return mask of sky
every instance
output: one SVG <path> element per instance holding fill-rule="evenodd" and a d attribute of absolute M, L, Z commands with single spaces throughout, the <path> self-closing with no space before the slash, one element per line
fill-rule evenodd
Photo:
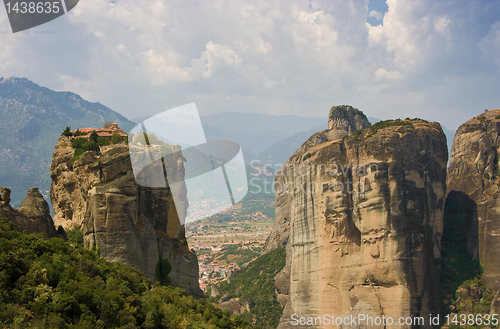
<path fill-rule="evenodd" d="M 452 131 L 462 123 L 487 109 L 500 108 L 500 1 L 413 1 L 381 0 L 279 1 L 181 1 L 83 0 L 71 11 L 55 20 L 23 32 L 12 33 L 5 10 L 0 7 L 0 76 L 26 77 L 38 84 L 55 90 L 75 92 L 88 100 L 101 103 L 131 119 L 142 114 L 153 114 L 195 101 L 201 115 L 229 111 L 252 112 L 277 115 L 288 114 L 327 118 L 330 106 L 345 104 L 351 105 L 365 112 L 367 116 L 381 119 L 415 117 L 440 122 Z"/>

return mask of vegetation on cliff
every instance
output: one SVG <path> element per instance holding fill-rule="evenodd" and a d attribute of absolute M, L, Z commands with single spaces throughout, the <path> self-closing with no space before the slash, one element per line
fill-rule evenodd
<path fill-rule="evenodd" d="M 263 328 L 277 328 L 283 310 L 277 299 L 276 292 L 278 290 L 274 282 L 274 277 L 282 270 L 285 265 L 286 257 L 286 252 L 284 248 L 278 248 L 270 252 L 261 256 L 252 262 L 239 273 L 235 278 L 230 280 L 230 282 L 224 281 L 220 283 L 220 294 L 215 297 L 210 298 L 209 301 L 216 302 L 223 296 L 228 293 L 233 297 L 255 304 L 250 313 L 246 311 L 242 313 L 242 317 L 249 321 L 251 321 L 255 315 L 257 318 L 257 325 Z"/>
<path fill-rule="evenodd" d="M 2 327 L 15 328 L 192 328 L 208 327 L 215 328 L 245 328 L 251 326 L 240 317 L 222 310 L 202 299 L 197 300 L 185 294 L 184 290 L 169 286 L 153 285 L 138 269 L 106 261 L 98 257 L 96 252 L 81 248 L 76 248 L 61 239 L 55 238 L 47 241 L 38 235 L 20 233 L 14 230 L 14 225 L 6 219 L 0 219 L 0 321 Z"/>

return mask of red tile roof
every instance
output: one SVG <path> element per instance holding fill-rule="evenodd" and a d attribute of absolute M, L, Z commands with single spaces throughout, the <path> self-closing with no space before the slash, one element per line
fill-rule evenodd
<path fill-rule="evenodd" d="M 108 128 L 81 128 L 70 132 L 74 133 L 78 130 L 84 133 L 88 133 L 85 135 L 79 136 L 85 138 L 89 138 L 93 131 L 96 131 L 99 137 L 106 137 L 111 138 L 112 135 L 116 133 L 123 137 L 124 137 L 128 136 L 119 130 L 121 130 L 116 123 L 114 123 Z"/>

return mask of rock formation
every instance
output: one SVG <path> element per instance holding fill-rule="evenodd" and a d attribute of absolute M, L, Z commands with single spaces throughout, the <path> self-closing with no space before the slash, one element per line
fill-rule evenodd
<path fill-rule="evenodd" d="M 460 126 L 456 132 L 450 158 L 450 165 L 448 171 L 448 194 L 447 198 L 460 203 L 466 216 L 467 230 L 467 250 L 484 265 L 483 282 L 496 291 L 500 291 L 500 237 L 500 220 L 497 216 L 500 212 L 499 184 L 500 172 L 499 166 L 500 142 L 500 109 L 493 109 L 469 120 Z"/>
<path fill-rule="evenodd" d="M 10 196 L 11 190 L 5 187 L 0 187 L 1 194 L 0 199 L 0 217 L 5 217 L 14 223 L 18 231 L 26 231 L 26 233 L 42 233 L 47 238 L 51 238 L 57 236 L 53 221 L 50 215 L 50 210 L 47 203 L 39 192 L 38 187 L 34 187 L 29 190 L 26 197 L 22 202 L 20 207 L 16 210 L 10 206 Z"/>
<path fill-rule="evenodd" d="M 427 316 L 440 312 L 440 300 L 435 262 L 440 258 L 440 242 L 446 184 L 447 145 L 445 136 L 439 124 L 418 120 L 384 121 L 361 131 L 353 132 L 354 128 L 366 126 L 365 120 L 358 120 L 363 113 L 348 110 L 344 125 L 330 116 L 330 131 L 315 134 L 301 146 L 275 175 L 276 199 L 275 224 L 264 248 L 268 251 L 281 245 L 287 248 L 287 265 L 274 279 L 281 293 L 289 296 L 278 328 L 292 328 L 290 315 L 308 316 L 366 314 L 375 317 Z M 336 125 L 351 134 L 339 141 Z M 382 327 L 374 325 L 362 326 L 371 328 Z M 427 320 L 424 327 L 431 327 Z M 332 107 L 332 113 L 338 110 Z"/>
<path fill-rule="evenodd" d="M 328 137 L 332 140 L 339 139 L 348 134 L 366 128 L 370 126 L 370 124 L 366 117 L 362 112 L 357 109 L 347 105 L 341 105 L 339 106 L 333 106 L 330 111 L 329 115 L 328 126 L 330 133 Z"/>
<path fill-rule="evenodd" d="M 148 277 L 154 280 L 163 280 L 161 270 L 167 259 L 171 267 L 168 277 L 172 284 L 186 289 L 188 293 L 199 297 L 203 295 L 198 283 L 198 263 L 196 255 L 188 248 L 184 233 L 184 227 L 180 223 L 170 190 L 143 187 L 136 184 L 131 165 L 128 145 L 120 144 L 101 147 L 100 153 L 90 151 L 86 152 L 76 161 L 72 162 L 73 150 L 70 146 L 71 139 L 63 136 L 56 146 L 51 167 L 52 184 L 50 194 L 53 207 L 56 214 L 54 218 L 55 223 L 66 228 L 78 228 L 83 231 L 85 247 L 97 246 L 100 250 L 100 255 L 107 260 L 137 267 Z"/>

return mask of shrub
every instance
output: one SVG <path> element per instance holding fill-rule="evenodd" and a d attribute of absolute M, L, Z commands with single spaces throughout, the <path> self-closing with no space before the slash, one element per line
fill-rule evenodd
<path fill-rule="evenodd" d="M 315 152 L 313 153 L 308 153 L 304 156 L 303 156 L 302 160 L 304 161 L 306 160 L 315 154 Z"/>
<path fill-rule="evenodd" d="M 85 150 L 81 148 L 77 148 L 76 150 L 75 148 L 74 154 L 71 160 L 73 161 L 71 162 L 74 162 L 78 160 L 85 151 Z"/>
<path fill-rule="evenodd" d="M 96 144 L 97 142 L 97 141 L 99 137 L 99 136 L 95 130 L 91 133 L 89 140 L 94 141 Z"/>
<path fill-rule="evenodd" d="M 82 137 L 79 137 L 72 141 L 71 147 L 75 149 L 82 148 L 83 146 L 87 141 L 88 140 Z"/>
<path fill-rule="evenodd" d="M 484 177 L 487 181 L 488 179 L 489 181 L 490 177 L 489 173 L 485 171 L 483 174 Z"/>
<path fill-rule="evenodd" d="M 64 130 L 63 131 L 62 135 L 65 136 L 69 137 L 74 135 L 73 134 L 71 131 L 69 126 L 66 126 Z"/>
<path fill-rule="evenodd" d="M 104 137 L 99 137 L 97 141 L 97 145 L 100 146 L 110 145 L 111 143 L 111 142 L 108 138 Z"/>
<path fill-rule="evenodd" d="M 74 134 L 73 132 L 73 136 L 77 137 L 78 136 L 84 136 L 88 134 L 84 132 L 81 132 L 78 128 L 75 132 Z"/>
<path fill-rule="evenodd" d="M 67 236 L 68 242 L 72 244 L 73 246 L 78 247 L 83 247 L 83 233 L 79 228 L 75 227 L 73 229 L 68 231 Z"/>
<path fill-rule="evenodd" d="M 114 133 L 111 137 L 111 143 L 116 144 L 121 142 L 122 140 L 122 136 L 120 134 L 116 133 Z"/>
<path fill-rule="evenodd" d="M 90 140 L 83 144 L 82 148 L 86 151 L 96 151 L 98 148 L 98 146 L 96 142 L 92 140 Z"/>
<path fill-rule="evenodd" d="M 359 143 L 360 139 L 359 139 L 361 134 L 363 130 L 361 129 L 362 130 L 357 130 L 357 131 L 353 133 L 353 137 L 355 142 L 358 143 Z"/>

